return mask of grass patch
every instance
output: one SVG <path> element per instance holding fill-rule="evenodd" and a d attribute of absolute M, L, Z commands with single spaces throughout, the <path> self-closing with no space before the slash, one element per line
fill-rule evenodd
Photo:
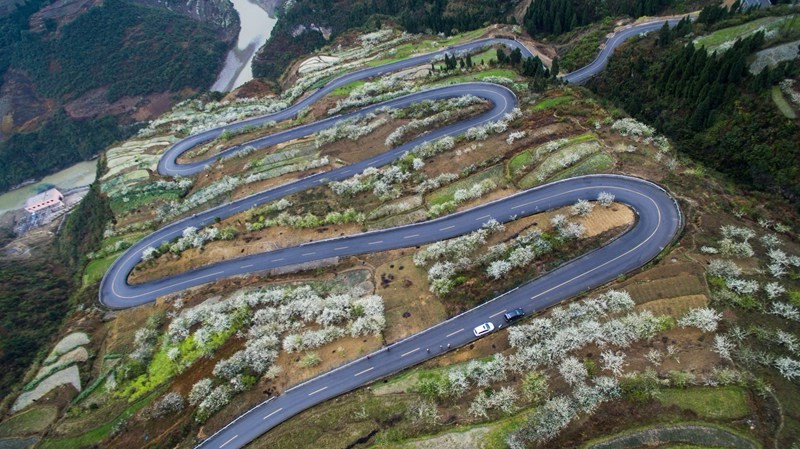
<path fill-rule="evenodd" d="M 704 46 L 710 51 L 712 51 L 721 45 L 729 41 L 742 38 L 754 32 L 763 26 L 766 31 L 778 27 L 781 23 L 790 17 L 764 17 L 743 24 L 718 30 L 710 34 L 696 39 L 694 42 L 696 48 Z"/>
<path fill-rule="evenodd" d="M 609 170 L 613 166 L 614 162 L 612 157 L 604 153 L 596 154 L 575 165 L 560 172 L 548 179 L 547 182 L 555 181 L 572 177 L 601 172 Z"/>
<path fill-rule="evenodd" d="M 533 106 L 530 110 L 537 111 L 551 109 L 561 104 L 572 100 L 574 96 L 566 95 L 562 96 L 547 98 Z"/>
<path fill-rule="evenodd" d="M 773 101 L 780 111 L 786 118 L 791 119 L 796 119 L 797 116 L 793 109 L 783 95 L 779 86 L 774 86 L 771 91 L 771 96 Z"/>
<path fill-rule="evenodd" d="M 508 78 L 513 80 L 517 78 L 518 74 L 514 70 L 506 69 L 492 69 L 484 71 L 456 76 L 446 78 L 438 83 L 431 85 L 431 88 L 438 86 L 455 84 L 469 82 L 480 81 L 488 77 L 501 77 Z"/>
<path fill-rule="evenodd" d="M 697 387 L 683 389 L 670 388 L 661 390 L 657 399 L 665 406 L 674 405 L 684 409 L 689 409 L 702 417 L 718 419 L 735 419 L 747 416 L 750 412 L 746 393 L 742 388 L 733 386 L 709 388 Z"/>
<path fill-rule="evenodd" d="M 0 436 L 16 436 L 37 433 L 45 430 L 49 424 L 57 418 L 58 410 L 55 406 L 43 406 L 41 407 L 31 408 L 13 416 L 0 423 Z"/>
<path fill-rule="evenodd" d="M 146 373 L 137 377 L 127 384 L 120 392 L 120 396 L 125 397 L 132 401 L 141 397 L 165 383 L 169 379 L 180 373 L 201 357 L 211 354 L 223 345 L 242 325 L 244 312 L 239 316 L 234 315 L 234 324 L 224 331 L 213 334 L 203 347 L 195 342 L 194 333 L 178 344 L 179 354 L 178 360 L 172 361 L 168 356 L 168 351 L 175 345 L 161 345 L 148 366 Z"/>
<path fill-rule="evenodd" d="M 350 95 L 351 91 L 360 86 L 364 85 L 366 82 L 362 80 L 357 80 L 343 86 L 338 87 L 331 92 L 330 95 Z"/>
<path fill-rule="evenodd" d="M 525 150 L 511 158 L 508 164 L 508 173 L 511 178 L 515 177 L 523 172 L 534 162 L 534 158 L 532 154 L 529 150 Z"/>
<path fill-rule="evenodd" d="M 100 281 L 112 263 L 118 258 L 120 254 L 115 254 L 102 258 L 93 260 L 86 265 L 82 279 L 82 285 L 85 287 Z"/>

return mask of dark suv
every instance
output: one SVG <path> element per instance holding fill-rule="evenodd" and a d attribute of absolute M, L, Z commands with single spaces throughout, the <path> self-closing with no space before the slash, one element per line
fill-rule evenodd
<path fill-rule="evenodd" d="M 521 308 L 517 308 L 506 313 L 504 315 L 505 320 L 510 323 L 518 320 L 523 317 L 525 316 L 524 312 Z"/>

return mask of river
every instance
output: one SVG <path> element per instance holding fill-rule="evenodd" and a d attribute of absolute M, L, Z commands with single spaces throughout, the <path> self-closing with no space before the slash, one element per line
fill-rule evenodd
<path fill-rule="evenodd" d="M 232 90 L 253 79 L 252 66 L 252 60 L 258 50 L 268 39 L 277 20 L 269 15 L 263 8 L 250 0 L 232 0 L 233 5 L 239 16 L 241 27 L 236 46 L 227 54 L 223 69 L 211 89 L 216 91 L 227 92 Z"/>
<path fill-rule="evenodd" d="M 50 187 L 55 186 L 63 191 L 79 187 L 87 186 L 94 181 L 96 174 L 97 160 L 91 160 L 78 163 L 65 169 L 51 175 L 47 176 L 38 182 L 24 186 L 0 195 L 0 214 L 10 210 L 22 208 L 26 199 Z"/>

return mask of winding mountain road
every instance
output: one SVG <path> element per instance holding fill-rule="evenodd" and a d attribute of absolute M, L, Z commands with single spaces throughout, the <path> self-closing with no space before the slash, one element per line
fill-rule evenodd
<path fill-rule="evenodd" d="M 492 43 L 521 49 L 526 58 L 533 55 L 518 41 L 503 39 L 483 39 L 436 52 L 340 76 L 286 110 L 200 133 L 179 141 L 164 154 L 158 166 L 161 174 L 186 176 L 198 173 L 214 160 L 230 156 L 246 145 L 262 148 L 315 133 L 347 118 L 372 112 L 381 107 L 399 108 L 423 101 L 451 98 L 471 94 L 487 100 L 492 106 L 489 111 L 461 122 L 438 129 L 408 143 L 352 165 L 314 175 L 210 209 L 166 226 L 136 243 L 114 262 L 104 277 L 100 289 L 100 302 L 109 308 L 122 309 L 153 301 L 158 297 L 224 278 L 318 260 L 414 246 L 455 237 L 476 230 L 491 218 L 504 223 L 529 215 L 574 203 L 577 199 L 595 200 L 600 192 L 609 192 L 637 213 L 637 223 L 617 239 L 538 278 L 466 312 L 372 354 L 310 380 L 256 406 L 201 443 L 198 448 L 239 448 L 290 417 L 314 405 L 431 358 L 474 341 L 473 327 L 491 320 L 497 328 L 503 326 L 502 313 L 519 307 L 529 313 L 544 309 L 565 299 L 603 284 L 652 260 L 673 240 L 682 225 L 680 209 L 674 199 L 660 187 L 646 180 L 621 175 L 592 175 L 568 179 L 532 189 L 468 210 L 421 223 L 310 243 L 221 262 L 155 281 L 134 285 L 127 284 L 128 275 L 140 261 L 143 249 L 176 239 L 189 226 L 200 228 L 253 207 L 316 186 L 348 178 L 368 167 L 379 167 L 390 163 L 420 143 L 463 133 L 469 128 L 498 120 L 518 106 L 513 91 L 502 86 L 486 83 L 465 83 L 426 90 L 258 139 L 227 150 L 204 161 L 178 165 L 178 157 L 195 146 L 214 139 L 224 131 L 288 119 L 335 89 L 351 82 L 430 62 L 445 53 L 474 51 Z M 629 37 L 660 28 L 662 21 L 631 27 L 611 38 L 596 60 L 590 65 L 563 77 L 568 82 L 581 82 L 602 69 L 614 48 Z"/>

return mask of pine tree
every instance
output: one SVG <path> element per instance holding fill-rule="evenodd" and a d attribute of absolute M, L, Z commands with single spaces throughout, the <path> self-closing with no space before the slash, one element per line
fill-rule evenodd
<path fill-rule="evenodd" d="M 556 57 L 552 59 L 551 68 L 551 73 L 553 77 L 553 78 L 557 78 L 560 71 L 559 64 L 559 59 L 560 58 Z"/>
<path fill-rule="evenodd" d="M 498 48 L 496 52 L 497 57 L 497 61 L 499 65 L 505 64 L 507 60 L 507 56 L 505 52 L 502 48 Z"/>

